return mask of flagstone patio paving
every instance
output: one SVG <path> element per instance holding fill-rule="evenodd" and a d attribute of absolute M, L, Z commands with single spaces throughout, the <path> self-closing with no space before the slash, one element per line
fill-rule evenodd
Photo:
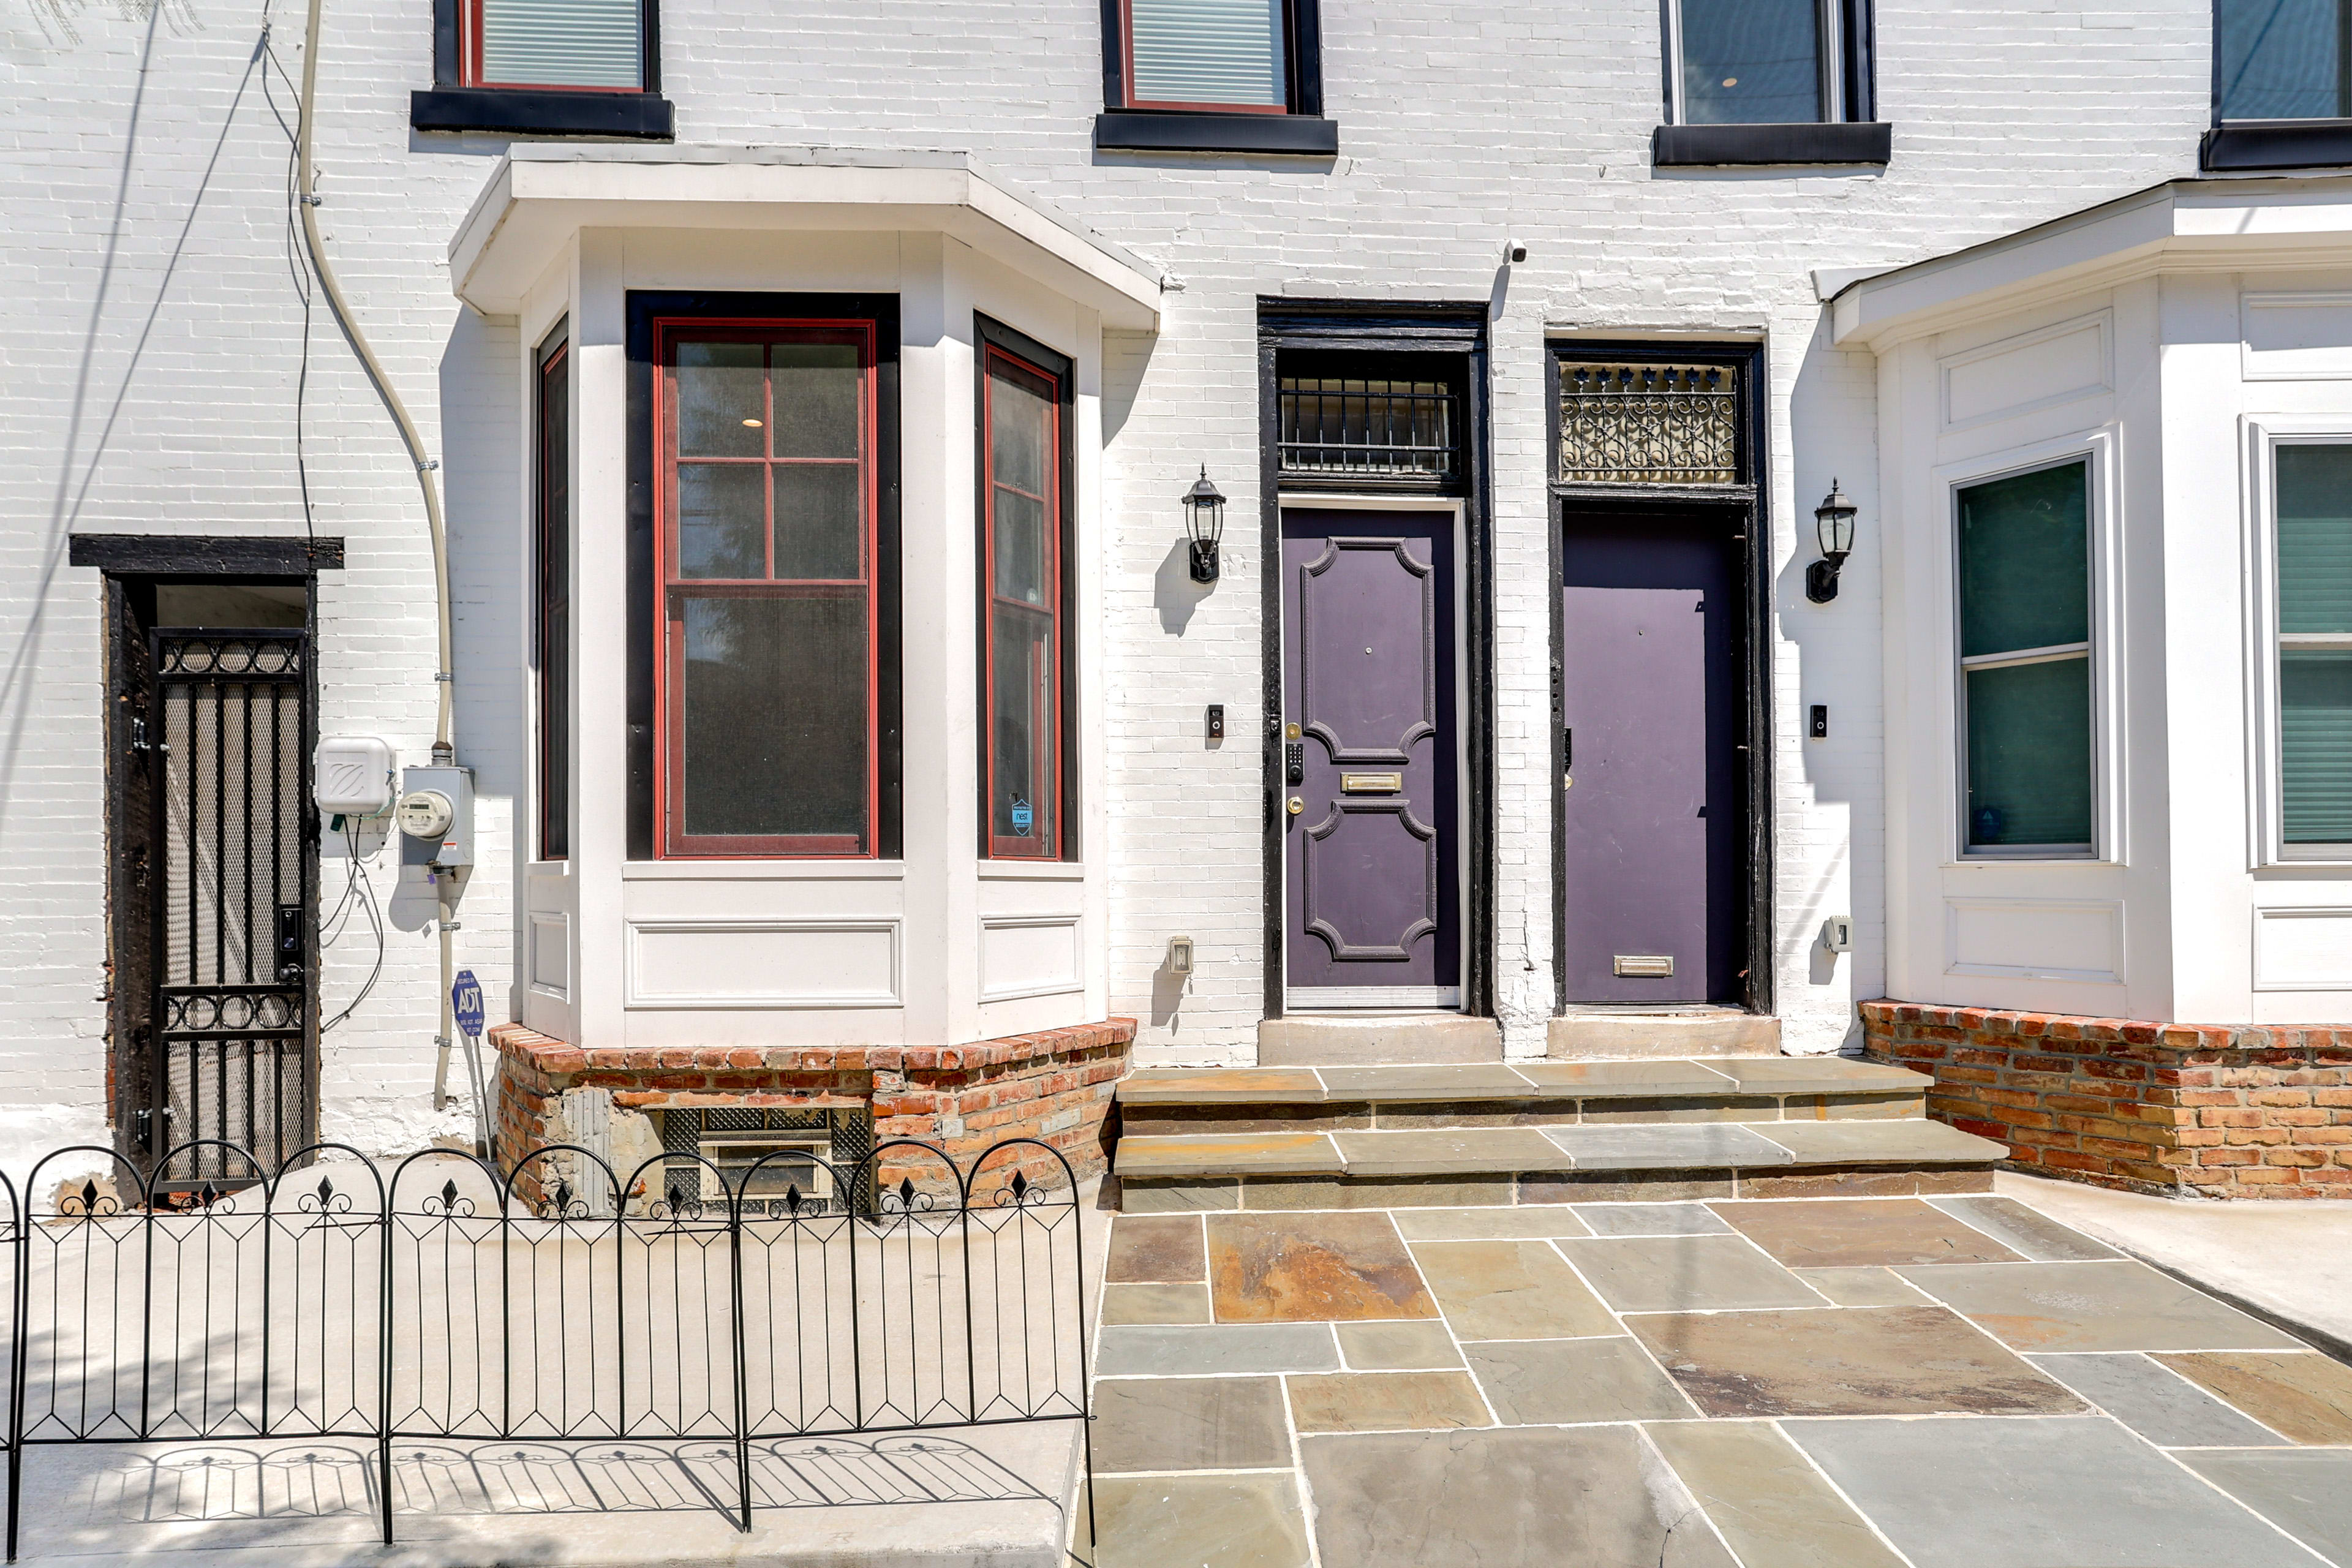
<path fill-rule="evenodd" d="M 1938 1197 L 1571 1204 L 1508 1209 L 1425 1208 L 1121 1216 L 1115 1221 L 1096 1360 L 1098 1543 L 1077 1556 L 1099 1568 L 2352 1568 L 2352 1371 L 2280 1331 L 2004 1197 Z"/>

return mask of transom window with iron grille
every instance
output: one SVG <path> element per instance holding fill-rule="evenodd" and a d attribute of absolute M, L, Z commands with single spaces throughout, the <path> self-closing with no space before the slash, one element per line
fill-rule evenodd
<path fill-rule="evenodd" d="M 1559 364 L 1559 481 L 1566 483 L 1629 484 L 1727 484 L 1738 482 L 1737 372 L 1730 366 L 1564 362 Z"/>
<path fill-rule="evenodd" d="M 1456 390 L 1444 381 L 1356 377 L 1283 375 L 1279 382 L 1279 463 L 1283 475 L 1449 480 L 1457 477 L 1459 414 Z"/>

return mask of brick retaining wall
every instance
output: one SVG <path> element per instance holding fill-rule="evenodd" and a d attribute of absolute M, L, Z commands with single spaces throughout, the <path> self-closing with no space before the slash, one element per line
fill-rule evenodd
<path fill-rule="evenodd" d="M 2210 1026 L 1874 1001 L 1861 1005 L 1868 1057 L 1933 1075 L 1928 1113 L 1965 1131 L 2005 1142 L 2017 1168 L 2114 1187 L 2174 1195 L 2352 1198 L 2352 1026 Z"/>
<path fill-rule="evenodd" d="M 1133 1019 L 1112 1020 L 950 1047 L 583 1048 L 509 1023 L 488 1031 L 500 1059 L 497 1117 L 502 1152 L 567 1141 L 558 1105 L 565 1089 L 608 1089 L 615 1110 L 641 1112 L 698 1107 L 758 1107 L 802 1110 L 871 1108 L 877 1144 L 894 1138 L 918 1139 L 941 1148 L 966 1171 L 987 1148 L 1010 1138 L 1035 1138 L 1061 1152 L 1081 1181 L 1106 1170 L 1113 1131 L 1108 1124 L 1114 1085 L 1126 1072 L 1137 1026 Z M 935 1161 L 892 1162 L 886 1154 L 882 1177 L 887 1183 L 910 1174 L 919 1185 L 934 1185 Z M 1033 1150 L 1024 1163 L 1038 1176 L 1051 1160 Z"/>

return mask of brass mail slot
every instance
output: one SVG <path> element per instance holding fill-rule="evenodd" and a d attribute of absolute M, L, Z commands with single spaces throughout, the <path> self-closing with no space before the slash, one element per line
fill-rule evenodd
<path fill-rule="evenodd" d="M 1614 955 L 1614 973 L 1617 977 L 1671 978 L 1675 971 L 1672 955 Z"/>
<path fill-rule="evenodd" d="M 1383 773 L 1342 773 L 1341 790 L 1348 794 L 1395 794 L 1402 791 L 1402 774 L 1397 772 Z"/>

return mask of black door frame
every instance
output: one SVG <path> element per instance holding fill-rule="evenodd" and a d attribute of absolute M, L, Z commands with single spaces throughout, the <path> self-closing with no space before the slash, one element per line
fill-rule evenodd
<path fill-rule="evenodd" d="M 1278 354 L 1285 351 L 1452 354 L 1463 360 L 1463 478 L 1453 486 L 1364 480 L 1290 485 L 1292 497 L 1311 507 L 1317 488 L 1364 495 L 1393 490 L 1400 497 L 1441 495 L 1463 503 L 1463 674 L 1470 700 L 1459 717 L 1467 775 L 1459 851 L 1468 876 L 1462 917 L 1467 925 L 1460 1012 L 1466 1016 L 1494 1016 L 1495 952 L 1493 846 L 1495 634 L 1491 507 L 1488 301 L 1402 303 L 1261 297 L 1258 301 L 1259 336 L 1262 673 L 1263 892 L 1264 1016 L 1271 1020 L 1285 1016 L 1286 919 L 1284 854 L 1280 539 L 1284 491 L 1279 470 Z"/>
<path fill-rule="evenodd" d="M 1740 654 L 1748 698 L 1742 740 L 1746 865 L 1746 966 L 1741 1006 L 1751 1015 L 1769 1015 L 1776 1001 L 1773 971 L 1772 697 L 1769 634 L 1771 552 L 1767 475 L 1765 346 L 1761 342 L 1695 343 L 1551 337 L 1545 345 L 1549 579 L 1549 590 L 1554 1015 L 1567 1007 L 1564 681 L 1563 577 L 1565 518 L 1571 514 L 1633 519 L 1667 513 L 1718 518 L 1742 544 L 1743 617 Z M 1736 371 L 1736 471 L 1740 480 L 1732 485 L 1570 484 L 1559 482 L 1559 366 L 1563 359 L 1721 366 Z"/>
<path fill-rule="evenodd" d="M 101 571 L 106 675 L 100 731 L 104 745 L 107 892 L 108 1113 L 118 1152 L 144 1170 L 166 1145 L 149 1148 L 135 1115 L 153 1099 L 147 1071 L 156 1024 L 153 1008 L 160 932 L 154 903 L 162 867 L 153 837 L 158 738 L 135 731 L 156 681 L 146 653 L 156 621 L 155 590 L 165 585 L 231 582 L 300 586 L 305 594 L 300 754 L 307 763 L 316 746 L 319 707 L 317 592 L 319 572 L 344 567 L 344 541 L 340 538 L 75 535 L 68 563 Z M 320 826 L 314 799 L 306 786 L 301 803 L 304 964 L 312 980 L 305 1027 L 303 1072 L 312 1138 L 319 1108 Z"/>

